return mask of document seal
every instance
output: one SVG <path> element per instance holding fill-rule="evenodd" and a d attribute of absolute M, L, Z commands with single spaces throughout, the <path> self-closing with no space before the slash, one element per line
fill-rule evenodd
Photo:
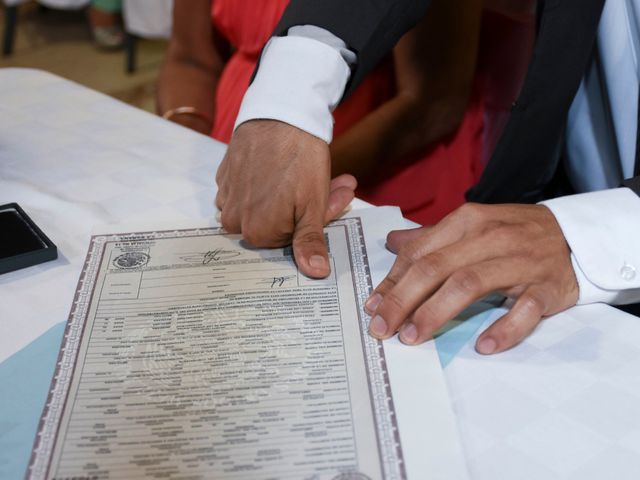
<path fill-rule="evenodd" d="M 116 257 L 113 262 L 114 266 L 120 269 L 132 269 L 139 268 L 145 266 L 148 262 L 150 258 L 146 253 L 140 252 L 127 252 Z"/>

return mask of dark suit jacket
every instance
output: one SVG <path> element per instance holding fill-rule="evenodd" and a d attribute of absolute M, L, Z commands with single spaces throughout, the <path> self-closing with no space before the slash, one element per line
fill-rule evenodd
<path fill-rule="evenodd" d="M 507 202 L 534 203 L 544 199 L 572 192 L 565 175 L 561 159 L 564 145 L 564 133 L 568 110 L 589 64 L 594 46 L 599 20 L 605 0 L 538 0 L 538 33 L 533 55 L 519 98 L 514 102 L 511 116 L 500 141 L 479 182 L 467 194 L 468 200 L 485 203 L 500 203 Z M 383 56 L 387 54 L 402 35 L 420 20 L 429 5 L 429 0 L 292 0 L 276 30 L 275 35 L 284 35 L 291 26 L 310 24 L 322 27 L 343 40 L 359 56 L 345 95 L 350 93 Z M 624 182 L 640 196 L 640 176 Z"/>
<path fill-rule="evenodd" d="M 572 193 L 570 184 L 564 172 L 562 156 L 568 110 L 589 64 L 594 46 L 599 22 L 605 0 L 538 0 L 538 27 L 536 45 L 520 95 L 513 105 L 509 122 L 479 182 L 467 192 L 467 200 L 485 203 L 534 203 L 547 198 Z M 292 0 L 276 30 L 275 35 L 285 35 L 291 26 L 311 24 L 324 28 L 343 40 L 359 56 L 345 94 L 349 94 L 384 55 L 388 53 L 401 36 L 420 20 L 429 5 L 430 0 Z M 640 195 L 640 162 L 636 151 L 635 177 L 622 183 Z M 640 304 L 620 307 L 640 317 Z"/>

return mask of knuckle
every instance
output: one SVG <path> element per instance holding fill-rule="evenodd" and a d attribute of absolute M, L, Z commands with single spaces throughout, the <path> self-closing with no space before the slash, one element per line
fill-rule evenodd
<path fill-rule="evenodd" d="M 484 238 L 495 244 L 506 245 L 513 244 L 520 236 L 520 231 L 518 227 L 511 225 L 500 224 L 496 225 L 490 225 L 484 232 Z"/>
<path fill-rule="evenodd" d="M 447 321 L 438 310 L 436 305 L 434 305 L 430 302 L 426 302 L 420 306 L 412 316 L 412 321 L 416 326 L 420 338 L 426 339 L 432 337 L 437 330 Z"/>
<path fill-rule="evenodd" d="M 492 335 L 496 338 L 497 342 L 501 347 L 502 349 L 506 349 L 510 348 L 517 343 L 519 339 L 525 335 L 524 328 L 511 321 L 508 321 L 493 330 Z"/>
<path fill-rule="evenodd" d="M 417 272 L 420 277 L 441 277 L 445 272 L 445 261 L 442 255 L 438 253 L 432 253 L 416 262 L 412 265 L 412 269 Z"/>
<path fill-rule="evenodd" d="M 270 248 L 275 247 L 281 247 L 290 244 L 292 239 L 291 232 L 286 230 L 279 230 L 276 232 L 272 233 L 267 241 L 265 241 L 265 246 Z"/>
<path fill-rule="evenodd" d="M 469 268 L 465 268 L 456 271 L 452 274 L 449 280 L 452 287 L 466 295 L 469 294 L 474 294 L 478 292 L 482 289 L 482 281 L 480 275 L 474 270 Z"/>
<path fill-rule="evenodd" d="M 392 270 L 383 281 L 377 289 L 384 292 L 388 292 L 398 284 L 400 277 L 396 272 Z"/>
<path fill-rule="evenodd" d="M 224 206 L 225 202 L 225 198 L 222 192 L 218 192 L 218 193 L 215 198 L 215 204 L 221 211 Z"/>
<path fill-rule="evenodd" d="M 308 231 L 299 232 L 295 235 L 294 242 L 299 245 L 302 244 L 315 244 L 320 243 L 324 244 L 324 236 L 321 231 L 311 230 L 306 230 Z"/>
<path fill-rule="evenodd" d="M 402 246 L 397 254 L 407 263 L 411 263 L 416 262 L 424 258 L 428 253 L 428 241 L 427 243 L 423 237 L 419 239 L 410 241 Z"/>
<path fill-rule="evenodd" d="M 439 317 L 439 313 L 436 306 L 431 302 L 427 301 L 418 308 L 414 314 L 414 322 L 418 327 L 418 329 L 427 330 L 432 329 L 433 325 L 437 323 Z"/>
<path fill-rule="evenodd" d="M 546 302 L 543 295 L 536 293 L 525 293 L 520 299 L 520 307 L 524 313 L 529 314 L 538 314 L 542 315 L 546 309 Z"/>
<path fill-rule="evenodd" d="M 395 312 L 400 312 L 404 311 L 405 306 L 405 302 L 403 298 L 397 294 L 394 290 L 390 290 L 392 291 L 387 292 L 384 298 L 382 306 L 384 307 L 384 312 L 388 317 L 390 313 L 392 317 Z"/>
<path fill-rule="evenodd" d="M 511 348 L 523 339 L 532 328 L 532 327 L 529 323 L 516 320 L 513 316 L 509 316 L 493 328 L 493 336 L 495 336 L 502 348 Z"/>
<path fill-rule="evenodd" d="M 404 245 L 399 249 L 398 256 L 399 260 L 405 263 L 412 263 L 418 259 L 418 252 L 416 247 L 412 242 Z"/>
<path fill-rule="evenodd" d="M 255 222 L 252 218 L 245 216 L 241 222 L 241 230 L 244 240 L 254 247 L 267 247 L 269 241 L 273 235 L 269 232 L 261 228 L 259 223 Z"/>
<path fill-rule="evenodd" d="M 220 220 L 223 227 L 227 232 L 234 233 L 239 233 L 240 229 L 239 229 L 236 215 L 231 211 L 227 209 L 223 209 L 221 213 L 221 218 Z"/>
<path fill-rule="evenodd" d="M 384 297 L 387 293 L 389 291 L 394 287 L 396 282 L 394 280 L 390 280 L 388 276 L 374 289 L 374 293 L 378 293 Z"/>
<path fill-rule="evenodd" d="M 250 244 L 254 246 L 262 246 L 263 237 L 259 231 L 253 225 L 249 225 L 243 224 L 242 229 L 242 234 L 244 239 Z"/>
<path fill-rule="evenodd" d="M 464 218 L 464 219 L 471 220 L 479 218 L 483 214 L 484 206 L 480 204 L 469 202 L 471 203 L 466 203 L 459 207 L 457 211 L 458 215 Z"/>
<path fill-rule="evenodd" d="M 222 183 L 224 176 L 224 170 L 222 164 L 221 165 L 216 172 L 215 179 L 217 184 L 219 185 Z"/>

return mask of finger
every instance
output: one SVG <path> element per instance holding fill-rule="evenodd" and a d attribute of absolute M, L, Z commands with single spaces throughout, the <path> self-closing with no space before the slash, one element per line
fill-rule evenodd
<path fill-rule="evenodd" d="M 331 180 L 330 185 L 330 191 L 341 188 L 345 187 L 354 190 L 357 188 L 357 181 L 355 177 L 351 175 L 347 174 L 343 174 Z"/>
<path fill-rule="evenodd" d="M 412 265 L 412 260 L 408 257 L 404 255 L 399 255 L 395 260 L 388 274 L 378 286 L 374 290 L 365 303 L 364 307 L 367 314 L 374 315 L 382 300 L 385 292 L 392 289 L 400 280 L 405 272 Z"/>
<path fill-rule="evenodd" d="M 217 193 L 215 199 L 215 204 L 218 209 L 222 210 L 226 202 L 226 199 L 228 195 L 228 186 L 225 181 L 225 177 L 224 173 L 227 169 L 226 162 L 223 161 L 216 173 L 215 181 L 218 188 Z"/>
<path fill-rule="evenodd" d="M 472 269 L 474 265 L 499 257 L 503 252 L 499 241 L 487 247 L 488 239 L 479 238 L 474 241 L 468 240 L 462 241 L 416 260 L 397 278 L 386 279 L 374 292 L 380 297 L 371 325 L 371 334 L 378 338 L 386 338 L 394 334 L 407 319 L 414 314 L 415 310 L 437 291 L 446 282 L 450 283 L 444 294 L 454 289 L 481 289 L 484 285 L 474 281 L 483 274 Z M 500 283 L 511 279 L 500 280 L 496 278 L 495 283 Z M 420 335 L 416 335 L 412 343 L 419 340 Z M 493 274 L 499 278 L 499 271 Z M 406 337 L 410 338 L 408 334 L 414 332 L 408 331 Z"/>
<path fill-rule="evenodd" d="M 410 265 L 422 257 L 456 243 L 463 239 L 469 226 L 475 222 L 474 218 L 479 217 L 477 205 L 467 204 L 450 214 L 437 224 L 431 227 L 422 227 L 419 232 L 406 234 L 416 236 L 411 240 L 407 241 L 399 249 L 397 258 L 389 273 L 365 303 L 365 310 L 371 315 L 380 303 L 385 293 L 394 287 Z M 387 239 L 387 243 L 394 242 L 394 238 L 397 234 Z M 495 242 L 488 241 L 487 247 L 492 248 Z M 473 245 L 474 249 L 479 245 Z"/>
<path fill-rule="evenodd" d="M 225 182 L 223 180 L 225 176 L 227 168 L 227 157 L 226 154 L 216 172 L 215 179 L 216 183 L 220 186 L 220 185 Z"/>
<path fill-rule="evenodd" d="M 357 187 L 357 180 L 351 175 L 347 174 L 343 174 L 331 180 L 327 211 L 325 215 L 325 224 L 341 215 L 352 201 L 355 196 L 355 190 Z"/>
<path fill-rule="evenodd" d="M 422 227 L 410 233 L 403 234 L 398 231 L 391 232 L 387 238 L 387 244 L 393 252 L 393 247 L 401 240 L 406 240 L 402 245 L 398 245 L 396 252 L 398 253 L 398 258 L 389 274 L 375 290 L 386 290 L 395 284 L 394 277 L 400 276 L 403 272 L 403 267 L 405 268 L 414 261 L 431 253 L 460 241 L 464 237 L 465 227 L 462 221 L 462 217 L 451 214 L 434 226 L 426 227 Z M 409 258 L 410 262 L 405 260 L 397 262 L 403 256 Z M 411 239 L 403 238 L 403 235 L 412 237 Z"/>
<path fill-rule="evenodd" d="M 476 349 L 479 353 L 487 355 L 504 351 L 516 345 L 532 332 L 545 314 L 551 301 L 550 296 L 544 289 L 538 286 L 530 286 L 517 300 L 509 312 L 498 320 L 480 335 L 476 343 Z"/>
<path fill-rule="evenodd" d="M 443 326 L 474 302 L 495 291 L 525 282 L 529 277 L 531 267 L 527 259 L 508 257 L 501 257 L 466 266 L 453 272 L 436 292 L 417 308 L 413 314 L 400 330 L 400 340 L 407 344 L 419 344 L 431 338 Z"/>
<path fill-rule="evenodd" d="M 297 222 L 293 235 L 293 250 L 297 265 L 303 274 L 313 278 L 324 278 L 328 276 L 330 272 L 328 257 L 323 228 L 323 217 L 315 211 L 311 211 L 307 210 Z"/>
<path fill-rule="evenodd" d="M 387 248 L 392 252 L 397 254 L 403 246 L 417 239 L 428 231 L 430 227 L 419 227 L 417 228 L 402 230 L 398 230 L 392 231 L 388 234 L 386 244 Z"/>
<path fill-rule="evenodd" d="M 230 205 L 226 205 L 224 209 L 221 209 L 220 221 L 223 227 L 227 232 L 232 233 L 241 233 L 241 222 L 239 213 L 236 208 Z"/>
<path fill-rule="evenodd" d="M 344 212 L 355 196 L 355 192 L 349 187 L 340 187 L 330 192 L 329 197 L 327 211 L 325 215 L 325 224 L 339 217 Z"/>
<path fill-rule="evenodd" d="M 220 187 L 216 195 L 215 199 L 215 203 L 216 207 L 220 210 L 223 210 L 224 207 L 226 202 L 226 188 Z"/>
<path fill-rule="evenodd" d="M 221 163 L 216 171 L 215 180 L 219 188 L 225 186 L 226 182 L 226 175 L 229 168 L 229 164 L 231 160 L 228 154 L 225 154 Z"/>
<path fill-rule="evenodd" d="M 466 232 L 471 222 L 470 218 L 477 214 L 475 212 L 476 207 L 469 204 L 467 204 L 448 215 L 435 225 L 429 226 L 425 226 L 420 229 L 421 233 L 411 233 L 403 234 L 398 231 L 391 231 L 387 238 L 387 243 L 390 248 L 397 246 L 397 252 L 403 247 L 410 248 L 415 256 L 425 255 L 431 252 L 452 244 L 464 238 Z M 410 239 L 406 238 L 408 236 L 414 237 Z M 407 240 L 404 243 L 400 244 L 403 240 Z"/>
<path fill-rule="evenodd" d="M 278 221 L 279 217 L 275 215 L 269 215 L 270 212 L 256 212 L 254 211 L 244 216 L 241 222 L 242 232 L 242 236 L 246 242 L 255 247 L 264 248 L 272 248 L 283 247 L 291 243 L 291 222 L 285 221 Z"/>
<path fill-rule="evenodd" d="M 406 235 L 412 235 L 418 237 L 403 245 L 397 258 L 389 273 L 376 288 L 365 304 L 366 311 L 371 315 L 376 309 L 385 295 L 395 287 L 406 272 L 411 266 L 430 255 L 438 253 L 438 257 L 432 257 L 430 261 L 436 261 L 434 265 L 428 265 L 424 264 L 418 267 L 424 266 L 426 270 L 443 269 L 442 274 L 449 274 L 453 272 L 452 268 L 457 268 L 500 256 L 504 256 L 517 247 L 508 231 L 490 231 L 454 242 L 432 250 L 433 246 L 439 244 L 440 240 L 432 241 L 432 236 L 439 226 L 434 226 L 412 231 Z M 421 282 L 419 278 L 412 277 L 412 281 Z M 456 235 L 451 235 L 450 240 L 454 239 Z M 439 280 L 444 281 L 445 277 Z"/>
<path fill-rule="evenodd" d="M 417 261 L 424 256 L 420 244 L 428 233 L 421 227 L 416 235 L 416 239 L 408 242 L 402 247 L 389 272 L 380 284 L 374 290 L 365 303 L 365 311 L 371 315 L 376 311 L 385 293 L 393 289 L 413 263 Z"/>
<path fill-rule="evenodd" d="M 394 253 L 401 254 L 404 248 L 406 254 L 414 258 L 418 258 L 457 242 L 464 238 L 464 227 L 453 221 L 442 223 L 443 221 L 433 226 L 427 226 L 405 231 L 393 231 L 388 234 L 386 242 L 387 248 Z"/>
<path fill-rule="evenodd" d="M 258 205 L 247 208 L 241 219 L 241 229 L 244 240 L 254 247 L 267 248 L 273 248 L 282 247 L 291 244 L 294 226 L 294 215 L 292 210 L 288 212 L 282 208 L 276 209 L 266 208 L 263 201 Z"/>

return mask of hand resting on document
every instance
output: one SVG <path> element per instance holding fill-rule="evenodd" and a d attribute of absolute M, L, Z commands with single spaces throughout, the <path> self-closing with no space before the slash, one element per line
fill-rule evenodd
<path fill-rule="evenodd" d="M 292 243 L 295 259 L 301 271 L 310 277 L 319 278 L 326 277 L 330 272 L 327 249 L 323 232 L 324 225 L 341 214 L 354 197 L 354 191 L 357 185 L 355 178 L 347 173 L 330 180 L 330 155 L 327 143 L 316 137 L 282 122 L 271 120 L 254 120 L 243 123 L 235 130 L 226 154 L 218 170 L 216 179 L 219 188 L 215 203 L 221 211 L 221 223 L 229 233 L 241 233 L 248 242 L 257 247 L 279 247 Z"/>
<path fill-rule="evenodd" d="M 579 293 L 567 243 L 551 211 L 540 205 L 491 205 L 465 204 L 433 227 L 391 232 L 387 239 L 388 248 L 399 255 L 391 270 L 366 303 L 366 308 L 371 317 L 370 334 L 384 340 L 399 331 L 400 340 L 412 346 L 430 339 L 437 330 L 472 303 L 492 292 L 500 292 L 515 301 L 510 311 L 481 334 L 476 344 L 476 350 L 483 354 L 497 353 L 511 348 L 532 332 L 543 317 L 557 313 L 576 304 Z"/>

